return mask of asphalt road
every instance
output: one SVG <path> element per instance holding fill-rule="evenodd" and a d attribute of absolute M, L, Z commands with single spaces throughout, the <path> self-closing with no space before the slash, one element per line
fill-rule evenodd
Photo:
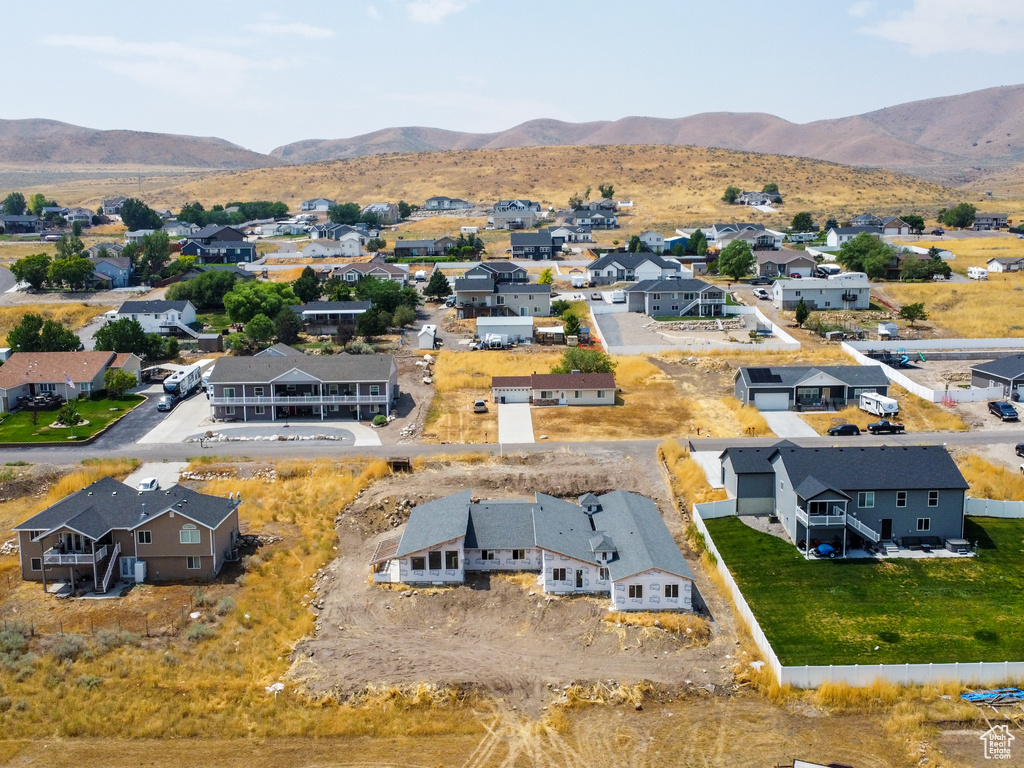
<path fill-rule="evenodd" d="M 0 294 L 2 294 L 14 287 L 17 282 L 9 269 L 0 267 Z"/>

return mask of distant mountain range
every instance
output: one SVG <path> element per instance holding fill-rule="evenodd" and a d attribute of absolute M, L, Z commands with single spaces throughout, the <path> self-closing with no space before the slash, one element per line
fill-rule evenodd
<path fill-rule="evenodd" d="M 98 131 L 47 120 L 0 120 L 0 164 L 130 165 L 236 169 L 337 160 L 376 154 L 537 146 L 662 144 L 702 146 L 812 158 L 856 166 L 885 168 L 956 185 L 1024 163 L 1024 84 L 907 103 L 856 116 L 797 124 L 763 113 L 706 113 L 675 119 L 629 117 L 614 121 L 571 123 L 545 119 L 533 120 L 498 133 L 480 134 L 419 127 L 389 128 L 350 138 L 299 141 L 276 148 L 266 156 L 220 139 L 122 131 Z"/>

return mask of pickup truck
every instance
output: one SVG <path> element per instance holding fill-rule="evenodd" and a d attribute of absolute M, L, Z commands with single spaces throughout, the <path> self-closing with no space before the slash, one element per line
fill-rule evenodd
<path fill-rule="evenodd" d="M 905 431 L 904 425 L 883 419 L 877 422 L 869 424 L 867 428 L 871 434 L 890 433 L 899 434 Z"/>

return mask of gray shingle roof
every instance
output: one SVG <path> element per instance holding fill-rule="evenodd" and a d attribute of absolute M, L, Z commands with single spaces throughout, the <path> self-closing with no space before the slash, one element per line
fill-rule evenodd
<path fill-rule="evenodd" d="M 395 557 L 402 557 L 466 535 L 469 521 L 469 510 L 471 499 L 471 490 L 466 490 L 415 507 L 408 521 Z"/>
<path fill-rule="evenodd" d="M 650 253 L 630 253 L 612 253 L 606 254 L 587 265 L 588 270 L 604 269 L 613 265 L 620 265 L 626 269 L 634 269 L 646 262 L 650 262 L 664 269 L 680 270 L 681 266 L 678 262 Z"/>
<path fill-rule="evenodd" d="M 551 285 L 534 283 L 535 284 L 507 284 L 503 283 L 496 286 L 497 293 L 503 294 L 533 293 L 551 295 Z"/>
<path fill-rule="evenodd" d="M 526 502 L 498 501 L 484 501 L 471 505 L 465 546 L 469 548 L 496 549 L 529 548 L 534 546 L 534 510 L 537 504 Z"/>
<path fill-rule="evenodd" d="M 185 310 L 186 306 L 189 302 L 187 300 L 179 301 L 157 300 L 140 300 L 136 301 L 125 301 L 118 310 L 118 314 L 158 314 L 173 310 L 181 312 Z"/>
<path fill-rule="evenodd" d="M 697 279 L 678 279 L 670 278 L 664 279 L 639 281 L 625 290 L 629 293 L 692 292 L 701 292 L 708 289 L 724 290 L 713 285 Z"/>
<path fill-rule="evenodd" d="M 1024 355 L 1012 355 L 971 366 L 971 370 L 980 373 L 992 375 L 1007 379 L 1013 379 L 1024 376 Z"/>
<path fill-rule="evenodd" d="M 210 384 L 268 383 L 294 369 L 303 372 L 312 379 L 327 382 L 383 382 L 389 379 L 394 359 L 389 355 L 356 355 L 343 354 L 326 356 L 278 357 L 273 356 L 249 357 L 222 357 L 218 359 L 210 378 Z"/>
<path fill-rule="evenodd" d="M 368 301 L 314 301 L 303 304 L 295 305 L 291 305 L 291 310 L 297 314 L 314 313 L 325 313 L 338 312 L 350 314 L 359 314 L 367 311 L 372 307 L 372 303 Z"/>
<path fill-rule="evenodd" d="M 475 291 L 481 291 L 491 293 L 494 291 L 495 283 L 492 278 L 456 278 L 454 282 L 454 289 L 456 292 Z"/>
<path fill-rule="evenodd" d="M 305 353 L 288 345 L 279 342 L 255 354 L 254 357 L 303 357 Z"/>
<path fill-rule="evenodd" d="M 521 246 L 532 246 L 549 247 L 553 246 L 552 237 L 550 232 L 525 233 L 513 232 L 510 239 L 512 247 Z"/>
<path fill-rule="evenodd" d="M 880 365 L 870 365 L 864 366 L 852 365 L 850 366 L 788 366 L 766 367 L 774 379 L 777 375 L 780 381 L 752 381 L 750 370 L 765 370 L 765 367 L 740 367 L 738 374 L 749 388 L 769 387 L 771 388 L 795 386 L 819 373 L 823 373 L 840 381 L 849 386 L 889 386 L 889 382 Z"/>
<path fill-rule="evenodd" d="M 66 526 L 96 540 L 112 529 L 131 529 L 171 508 L 199 524 L 215 530 L 238 505 L 234 500 L 203 494 L 178 485 L 156 492 L 141 493 L 111 477 L 105 477 L 59 501 L 14 528 L 16 530 L 47 531 Z"/>
<path fill-rule="evenodd" d="M 755 448 L 751 447 L 729 447 L 720 454 L 720 459 L 724 460 L 728 455 L 734 471 L 738 474 L 774 473 L 769 459 L 777 450 L 784 447 L 794 447 L 795 444 L 787 440 L 783 440 L 772 446 Z"/>
<path fill-rule="evenodd" d="M 947 489 L 966 490 L 968 485 L 948 452 L 940 446 L 884 446 L 853 448 L 810 448 L 788 447 L 777 449 L 777 453 L 784 464 L 795 489 L 813 477 L 817 485 L 806 486 L 840 489 L 846 492 L 865 490 L 938 490 Z"/>

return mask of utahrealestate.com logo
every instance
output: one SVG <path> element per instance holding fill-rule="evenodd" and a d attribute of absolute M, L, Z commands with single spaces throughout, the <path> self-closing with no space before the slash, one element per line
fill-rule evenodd
<path fill-rule="evenodd" d="M 1009 725 L 994 725 L 980 737 L 984 744 L 984 759 L 1008 760 L 1011 758 L 1011 744 L 1015 740 L 1015 736 L 1009 732 Z"/>

